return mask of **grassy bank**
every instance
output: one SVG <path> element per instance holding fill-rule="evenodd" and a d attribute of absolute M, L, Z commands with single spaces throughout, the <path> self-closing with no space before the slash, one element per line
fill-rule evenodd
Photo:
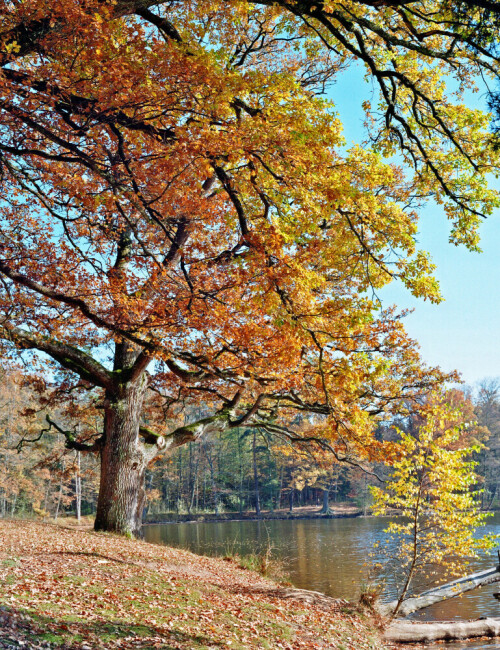
<path fill-rule="evenodd" d="M 68 529 L 53 525 L 28 522 L 0 521 L 0 648 L 77 648 L 84 650 L 99 648 L 239 649 L 258 648 L 365 650 L 384 648 L 369 620 L 344 602 L 313 596 L 277 584 L 251 571 L 240 568 L 236 562 L 197 556 L 186 551 L 85 531 Z"/>

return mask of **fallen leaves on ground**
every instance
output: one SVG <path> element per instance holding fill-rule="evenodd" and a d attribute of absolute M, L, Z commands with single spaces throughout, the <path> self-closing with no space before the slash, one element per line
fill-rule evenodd
<path fill-rule="evenodd" d="M 232 650 L 252 648 L 296 650 L 332 649 L 345 650 L 379 649 L 383 646 L 370 622 L 339 601 L 284 587 L 222 559 L 202 557 L 183 550 L 160 546 L 107 534 L 68 529 L 52 525 L 29 522 L 3 521 L 0 526 L 0 648 L 62 648 L 88 650 L 107 648 L 227 649 Z"/>

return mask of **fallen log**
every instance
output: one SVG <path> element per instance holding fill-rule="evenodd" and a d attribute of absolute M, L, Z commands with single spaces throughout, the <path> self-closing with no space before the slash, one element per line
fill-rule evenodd
<path fill-rule="evenodd" d="M 480 637 L 500 637 L 500 618 L 486 618 L 473 621 L 416 622 L 395 620 L 386 630 L 384 634 L 385 641 L 393 643 L 422 643 L 434 641 L 449 641 L 470 639 Z"/>
<path fill-rule="evenodd" d="M 447 599 L 455 597 L 461 594 L 484 585 L 500 581 L 500 565 L 494 568 L 483 571 L 458 579 L 404 600 L 397 611 L 397 615 L 404 617 L 418 610 Z M 377 606 L 378 611 L 385 616 L 390 616 L 397 610 L 398 599 L 387 603 L 382 603 Z"/>

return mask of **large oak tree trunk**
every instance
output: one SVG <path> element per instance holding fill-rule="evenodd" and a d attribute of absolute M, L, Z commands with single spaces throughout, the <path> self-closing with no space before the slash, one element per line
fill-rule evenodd
<path fill-rule="evenodd" d="M 144 479 L 148 458 L 143 444 L 139 437 L 140 421 L 146 387 L 146 382 L 144 377 L 135 382 L 125 385 L 118 395 L 108 396 L 105 410 L 104 433 L 104 443 L 101 450 L 101 463 L 100 486 L 94 530 L 103 530 L 130 536 L 138 535 L 142 525 L 142 514 L 145 503 L 145 492 Z"/>

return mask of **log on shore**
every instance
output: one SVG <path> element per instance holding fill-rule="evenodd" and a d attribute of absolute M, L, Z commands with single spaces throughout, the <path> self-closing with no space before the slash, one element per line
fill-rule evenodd
<path fill-rule="evenodd" d="M 397 615 L 404 617 L 418 610 L 447 599 L 455 597 L 461 594 L 484 585 L 500 581 L 500 566 L 483 571 L 458 579 L 422 593 L 417 596 L 411 597 L 405 600 L 397 611 Z M 396 609 L 398 601 L 397 600 L 387 603 L 381 603 L 376 607 L 383 616 L 391 616 Z"/>
<path fill-rule="evenodd" d="M 500 637 L 500 618 L 486 618 L 473 621 L 416 622 L 395 621 L 385 630 L 384 637 L 385 641 L 393 643 L 422 643 L 434 641 L 449 641 L 470 639 L 480 637 Z"/>

